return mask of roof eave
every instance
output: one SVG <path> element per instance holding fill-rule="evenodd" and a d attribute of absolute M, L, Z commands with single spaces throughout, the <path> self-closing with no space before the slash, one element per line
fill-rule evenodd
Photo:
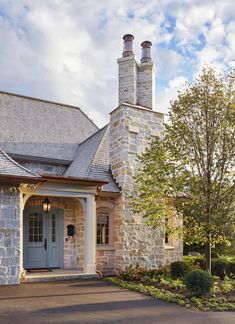
<path fill-rule="evenodd" d="M 40 177 L 29 177 L 25 176 L 7 175 L 1 174 L 0 177 L 0 183 L 3 184 L 16 184 L 27 183 L 31 183 L 35 184 L 41 182 L 46 182 L 46 179 L 44 179 Z"/>
<path fill-rule="evenodd" d="M 102 186 L 106 184 L 108 184 L 108 182 L 101 179 L 80 178 L 76 177 L 65 176 L 61 176 L 51 175 L 41 174 L 42 178 L 48 181 L 61 182 L 68 182 L 73 183 L 86 185 L 91 186 L 97 186 L 101 185 Z"/>

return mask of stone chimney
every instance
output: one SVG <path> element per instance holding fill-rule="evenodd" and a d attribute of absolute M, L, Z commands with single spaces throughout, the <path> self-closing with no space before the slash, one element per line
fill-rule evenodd
<path fill-rule="evenodd" d="M 142 47 L 142 52 L 141 63 L 151 62 L 152 61 L 151 58 L 151 49 L 152 43 L 149 41 L 144 41 L 144 43 L 143 41 L 141 45 Z"/>
<path fill-rule="evenodd" d="M 126 34 L 125 36 L 124 34 L 123 41 L 124 39 L 123 48 L 123 52 L 122 56 L 125 57 L 126 57 L 130 56 L 134 54 L 133 51 L 133 44 L 134 36 L 130 34 Z"/>
<path fill-rule="evenodd" d="M 124 41 L 122 58 L 118 59 L 119 71 L 119 92 L 118 90 L 119 105 L 125 102 L 134 105 L 139 105 L 152 110 L 155 106 L 155 68 L 151 58 L 151 49 L 152 43 L 149 41 L 145 41 L 141 43 L 142 49 L 141 63 L 137 63 L 133 50 L 133 44 L 134 36 L 130 34 L 126 34 L 123 38 Z"/>
<path fill-rule="evenodd" d="M 151 109 L 155 109 L 155 76 L 156 72 L 154 64 L 152 61 L 151 54 L 151 49 L 152 43 L 149 41 L 145 41 L 141 43 L 142 51 L 141 62 L 138 66 L 137 89 L 137 101 L 138 105 Z"/>
<path fill-rule="evenodd" d="M 137 65 L 133 51 L 132 47 L 134 36 L 127 33 L 123 38 L 124 42 L 122 58 L 118 59 L 119 71 L 119 89 L 118 94 L 119 100 L 119 104 L 126 102 L 131 104 L 136 105 L 137 101 L 136 93 L 137 87 Z"/>

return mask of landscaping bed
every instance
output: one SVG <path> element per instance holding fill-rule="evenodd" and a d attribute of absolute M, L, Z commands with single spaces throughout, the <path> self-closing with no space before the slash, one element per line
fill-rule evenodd
<path fill-rule="evenodd" d="M 135 267 L 129 266 L 125 271 L 121 271 L 119 277 L 111 278 L 112 277 L 106 278 L 106 280 L 122 287 L 134 290 L 151 296 L 157 299 L 178 304 L 179 305 L 197 310 L 208 311 L 235 311 L 235 279 L 226 276 L 222 279 L 216 276 L 210 277 L 205 271 L 186 268 L 185 272 L 183 275 L 178 272 L 174 272 L 170 267 L 160 270 L 147 270 L 138 266 Z M 199 294 L 189 290 L 188 284 L 186 282 L 187 273 L 192 273 L 192 271 L 205 276 L 211 280 L 211 286 L 203 292 L 202 286 L 206 284 L 205 277 L 203 283 L 199 283 Z"/>

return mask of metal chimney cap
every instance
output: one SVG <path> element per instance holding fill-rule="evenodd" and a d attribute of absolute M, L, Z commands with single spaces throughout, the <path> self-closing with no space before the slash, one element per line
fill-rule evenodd
<path fill-rule="evenodd" d="M 144 48 L 149 47 L 149 49 L 152 45 L 152 42 L 148 41 L 143 41 L 141 44 L 142 47 Z"/>
<path fill-rule="evenodd" d="M 131 34 L 126 34 L 123 36 L 123 40 L 125 41 L 130 40 L 130 41 L 134 40 L 134 36 Z"/>

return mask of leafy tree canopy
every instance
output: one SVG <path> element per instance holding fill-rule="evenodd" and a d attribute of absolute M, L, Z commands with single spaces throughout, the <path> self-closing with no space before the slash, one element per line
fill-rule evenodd
<path fill-rule="evenodd" d="M 189 84 L 183 92 L 179 92 L 178 98 L 172 102 L 169 117 L 169 123 L 165 125 L 164 139 L 157 139 L 152 142 L 144 153 L 139 156 L 140 168 L 135 178 L 138 191 L 138 195 L 134 197 L 132 203 L 134 211 L 146 217 L 148 224 L 154 227 L 161 226 L 165 218 L 177 217 L 177 215 L 183 215 L 184 227 L 173 226 L 178 222 L 168 222 L 168 231 L 174 231 L 183 232 L 184 240 L 189 243 L 213 244 L 226 241 L 229 230 L 234 226 L 235 214 L 235 72 L 227 73 L 218 73 L 211 67 L 205 67 L 194 84 Z M 176 216 L 173 211 L 177 211 Z"/>

